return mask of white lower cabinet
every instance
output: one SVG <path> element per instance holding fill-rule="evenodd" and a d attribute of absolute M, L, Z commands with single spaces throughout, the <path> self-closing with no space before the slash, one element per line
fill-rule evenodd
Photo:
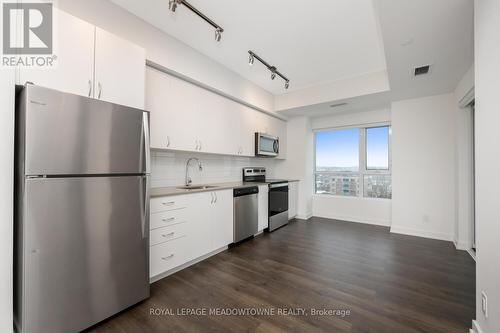
<path fill-rule="evenodd" d="M 150 277 L 155 276 L 181 265 L 187 261 L 189 257 L 189 239 L 188 235 L 183 237 L 164 242 L 156 245 L 150 246 Z"/>
<path fill-rule="evenodd" d="M 151 199 L 150 240 L 150 277 L 155 277 L 195 259 L 222 248 L 233 242 L 233 190 L 222 190 L 218 191 L 195 193 L 186 195 L 155 198 Z"/>
<path fill-rule="evenodd" d="M 292 219 L 296 217 L 298 212 L 298 188 L 299 182 L 289 182 L 289 202 L 288 219 Z"/>
<path fill-rule="evenodd" d="M 214 192 L 215 196 L 215 201 L 210 219 L 211 219 L 210 227 L 211 231 L 210 231 L 212 243 L 211 246 L 213 251 L 233 243 L 233 190 L 225 191 L 220 191 Z"/>
<path fill-rule="evenodd" d="M 258 231 L 261 231 L 268 227 L 268 193 L 269 189 L 268 185 L 260 185 L 259 187 L 258 200 Z"/>

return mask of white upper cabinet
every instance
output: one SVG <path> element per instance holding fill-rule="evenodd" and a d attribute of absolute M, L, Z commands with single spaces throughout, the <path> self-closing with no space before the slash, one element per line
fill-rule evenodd
<path fill-rule="evenodd" d="M 20 67 L 18 83 L 23 85 L 27 82 L 61 91 L 143 109 L 145 97 L 145 50 L 125 40 L 62 11 L 54 9 L 55 26 L 54 53 L 57 57 L 54 68 L 38 68 Z"/>
<path fill-rule="evenodd" d="M 126 40 L 116 36 L 96 26 L 95 43 L 95 64 L 94 97 L 106 101 L 138 108 L 143 109 L 145 96 L 145 50 L 142 48 Z"/>
<path fill-rule="evenodd" d="M 286 122 L 248 107 L 217 94 L 175 77 L 151 68 L 146 68 L 146 109 L 151 112 L 151 148 L 188 151 L 196 151 L 228 155 L 247 156 L 255 156 L 255 132 L 261 132 L 280 137 L 281 148 L 279 158 L 285 158 L 286 146 Z"/>
<path fill-rule="evenodd" d="M 56 25 L 54 40 L 54 53 L 57 58 L 54 63 L 56 65 L 52 68 L 41 68 L 37 69 L 28 67 L 21 67 L 19 71 L 19 79 L 18 83 L 23 85 L 27 82 L 31 82 L 37 85 L 83 96 L 91 97 L 93 93 L 94 57 L 94 26 L 86 22 L 59 10 L 54 9 L 54 17 Z"/>
<path fill-rule="evenodd" d="M 195 86 L 172 76 L 167 75 L 154 69 L 148 68 L 146 71 L 146 110 L 150 111 L 150 142 L 151 148 L 193 151 L 198 150 L 198 135 L 196 125 L 198 121 L 195 116 Z"/>

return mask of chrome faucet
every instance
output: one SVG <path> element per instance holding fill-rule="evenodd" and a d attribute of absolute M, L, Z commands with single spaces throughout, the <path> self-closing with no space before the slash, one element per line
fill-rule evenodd
<path fill-rule="evenodd" d="M 192 182 L 191 178 L 189 176 L 189 167 L 190 163 L 192 160 L 196 160 L 198 163 L 199 172 L 200 171 L 204 170 L 203 169 L 202 165 L 198 158 L 197 158 L 191 157 L 193 158 L 189 158 L 186 163 L 185 182 L 185 186 L 190 186 L 190 185 Z"/>

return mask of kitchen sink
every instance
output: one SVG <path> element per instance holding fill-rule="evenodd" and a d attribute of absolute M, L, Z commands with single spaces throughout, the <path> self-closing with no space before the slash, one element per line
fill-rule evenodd
<path fill-rule="evenodd" d="M 179 186 L 181 187 L 177 187 L 177 189 L 188 190 L 186 191 L 193 190 L 202 190 L 216 188 L 219 186 Z"/>

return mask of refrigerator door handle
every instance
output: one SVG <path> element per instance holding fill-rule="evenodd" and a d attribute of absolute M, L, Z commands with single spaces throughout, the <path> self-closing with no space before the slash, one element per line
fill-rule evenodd
<path fill-rule="evenodd" d="M 143 123 L 144 143 L 143 141 L 144 147 L 145 169 L 145 174 L 150 174 L 150 165 L 151 161 L 150 160 L 150 143 L 149 122 L 149 113 L 144 111 L 143 116 Z"/>
<path fill-rule="evenodd" d="M 142 238 L 145 239 L 147 235 L 147 230 L 145 229 L 149 229 L 149 206 L 150 184 L 150 176 L 147 175 L 142 177 L 143 179 L 143 190 L 142 192 L 144 196 L 141 198 L 143 205 L 143 213 L 141 217 L 141 224 Z"/>

